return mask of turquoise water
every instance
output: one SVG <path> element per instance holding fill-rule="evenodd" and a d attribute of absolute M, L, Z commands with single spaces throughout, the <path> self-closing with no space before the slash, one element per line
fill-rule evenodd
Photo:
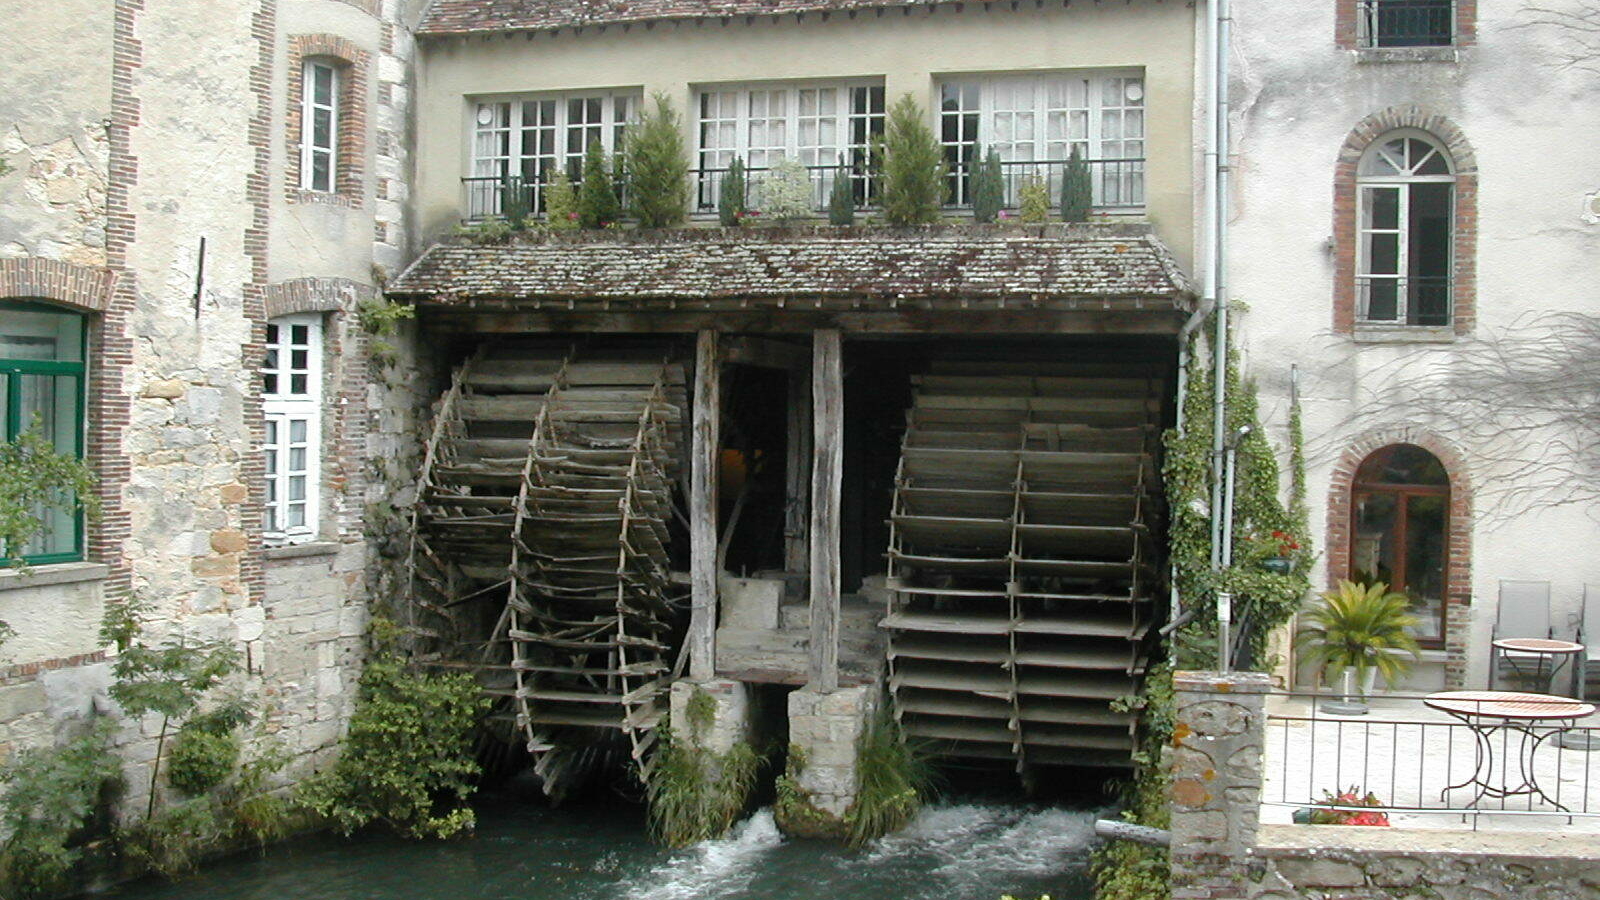
<path fill-rule="evenodd" d="M 174 885 L 149 879 L 110 893 L 114 900 L 426 900 L 441 898 L 496 900 L 921 900 L 997 900 L 1003 892 L 1030 898 L 1048 892 L 1054 900 L 1089 900 L 1091 892 L 1084 870 L 1095 812 L 1009 805 L 952 804 L 927 808 L 905 830 L 856 853 L 828 843 L 784 840 L 766 808 L 745 819 L 728 838 L 670 852 L 647 842 L 637 808 L 581 807 L 553 810 L 529 804 L 497 803 L 481 806 L 477 836 L 455 842 L 419 844 L 376 835 L 346 840 L 324 836 L 272 849 L 266 856 L 243 855 L 213 863 L 199 875 Z"/>

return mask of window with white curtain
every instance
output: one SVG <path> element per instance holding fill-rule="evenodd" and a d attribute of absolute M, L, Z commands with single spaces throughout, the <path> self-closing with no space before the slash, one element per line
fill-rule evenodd
<path fill-rule="evenodd" d="M 994 148 L 1002 161 L 1009 196 L 1014 203 L 1016 187 L 1026 174 L 1048 178 L 1052 197 L 1058 195 L 1064 166 L 1075 148 L 1084 160 L 1096 161 L 1091 167 L 1094 201 L 1100 207 L 1140 207 L 1144 204 L 1145 108 L 1144 79 L 1137 71 L 951 77 L 940 82 L 939 133 L 951 174 L 951 203 L 970 204 L 969 170 L 979 154 Z"/>
<path fill-rule="evenodd" d="M 322 317 L 317 314 L 298 314 L 271 319 L 267 326 L 267 345 L 262 371 L 262 392 L 265 427 L 266 502 L 263 531 L 268 540 L 286 543 L 312 540 L 318 533 L 320 474 L 322 382 Z"/>
<path fill-rule="evenodd" d="M 871 142 L 884 132 L 884 89 L 881 82 L 852 81 L 848 82 L 710 86 L 701 89 L 696 96 L 700 208 L 714 208 L 721 175 L 737 156 L 752 171 L 750 203 L 759 207 L 761 173 L 788 156 L 809 167 L 837 167 L 842 159 L 857 182 L 857 202 L 867 202 L 870 186 L 867 174 Z M 813 178 L 819 202 L 831 189 L 834 172 L 831 168 L 815 172 Z"/>
<path fill-rule="evenodd" d="M 543 211 L 543 191 L 558 170 L 564 170 L 574 183 L 580 181 L 584 156 L 592 143 L 598 142 L 609 155 L 623 150 L 626 126 L 637 117 L 642 95 L 639 91 L 594 92 L 545 94 L 478 102 L 474 105 L 472 160 L 468 194 L 468 219 L 501 214 L 506 179 L 517 178 L 528 192 L 533 211 Z"/>

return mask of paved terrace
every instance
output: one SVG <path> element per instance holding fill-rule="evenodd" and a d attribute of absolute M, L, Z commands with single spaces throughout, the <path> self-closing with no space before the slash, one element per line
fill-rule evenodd
<path fill-rule="evenodd" d="M 1440 795 L 1445 786 L 1467 781 L 1474 773 L 1476 743 L 1473 734 L 1457 719 L 1424 706 L 1419 698 L 1376 698 L 1367 716 L 1335 716 L 1316 710 L 1313 697 L 1273 695 L 1268 698 L 1261 818 L 1262 824 L 1289 824 L 1294 808 L 1321 798 L 1324 792 L 1357 787 L 1396 807 L 1438 811 L 1389 812 L 1392 826 L 1406 828 L 1525 832 L 1600 833 L 1600 746 L 1592 752 L 1558 746 L 1555 737 L 1542 743 L 1534 754 L 1534 778 L 1542 789 L 1577 814 L 1570 818 L 1542 800 L 1527 795 L 1481 800 L 1476 813 L 1461 809 L 1472 802 L 1475 789 L 1459 788 Z M 1515 765 L 1522 735 L 1500 731 L 1490 738 L 1495 758 L 1490 783 L 1521 780 Z M 1600 715 L 1577 721 L 1577 727 L 1600 729 Z M 1513 766 L 1508 776 L 1500 764 L 1508 758 Z M 1551 729 L 1539 726 L 1535 733 L 1545 734 Z M 1600 730 L 1592 734 L 1600 745 Z"/>

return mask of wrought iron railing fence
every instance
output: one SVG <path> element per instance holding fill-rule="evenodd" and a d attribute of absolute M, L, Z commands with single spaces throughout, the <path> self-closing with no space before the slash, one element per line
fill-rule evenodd
<path fill-rule="evenodd" d="M 1447 327 L 1453 321 L 1452 279 L 1447 276 L 1372 275 L 1357 276 L 1357 319 L 1364 324 L 1430 326 Z"/>
<path fill-rule="evenodd" d="M 464 219 L 471 222 L 503 215 L 519 205 L 535 216 L 544 214 L 544 185 L 518 177 L 491 177 L 463 177 Z M 1145 162 L 1144 158 L 1086 160 L 1090 175 L 1092 207 L 1099 213 L 1140 213 L 1145 206 Z M 810 207 L 814 215 L 825 215 L 836 180 L 841 176 L 850 178 L 853 198 L 858 208 L 873 210 L 878 204 L 882 181 L 877 172 L 866 167 L 807 166 Z M 1045 186 L 1053 209 L 1059 206 L 1067 160 L 1002 161 L 1003 209 L 1014 210 L 1020 205 L 1023 185 L 1031 178 L 1038 178 Z M 722 185 L 730 170 L 720 167 L 691 170 L 692 211 L 706 216 L 717 211 Z M 766 185 L 772 170 L 765 167 L 745 168 L 745 206 L 759 215 L 769 200 Z M 971 208 L 971 167 L 963 164 L 950 173 L 946 207 L 957 210 Z"/>
<path fill-rule="evenodd" d="M 1422 696 L 1383 695 L 1364 716 L 1335 715 L 1320 708 L 1327 696 L 1281 693 L 1269 706 L 1265 737 L 1262 805 L 1299 811 L 1398 814 L 1503 815 L 1600 816 L 1600 729 L 1590 717 L 1559 718 L 1578 711 L 1574 701 L 1558 697 L 1519 701 L 1514 710 L 1488 701 L 1466 702 L 1454 716 L 1429 707 Z"/>

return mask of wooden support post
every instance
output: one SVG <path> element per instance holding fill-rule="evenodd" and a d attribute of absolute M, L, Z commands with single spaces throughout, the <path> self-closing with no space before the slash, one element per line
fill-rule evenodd
<path fill-rule="evenodd" d="M 812 398 L 814 433 L 814 450 L 812 463 L 810 601 L 811 630 L 809 660 L 809 687 L 821 691 L 832 691 L 838 687 L 838 646 L 840 622 L 840 515 L 843 461 L 843 413 L 842 342 L 840 330 L 828 329 L 814 333 Z"/>
<path fill-rule="evenodd" d="M 691 473 L 689 506 L 691 549 L 691 615 L 687 641 L 690 657 L 689 672 L 692 679 L 703 681 L 714 677 L 715 659 L 715 633 L 718 599 L 717 545 L 718 483 L 718 458 L 720 451 L 720 361 L 717 332 L 703 329 L 697 335 L 692 427 Z"/>
<path fill-rule="evenodd" d="M 804 574 L 809 567 L 808 514 L 812 444 L 811 376 L 809 365 L 805 371 L 791 372 L 788 381 L 785 522 L 785 571 L 792 574 Z"/>

